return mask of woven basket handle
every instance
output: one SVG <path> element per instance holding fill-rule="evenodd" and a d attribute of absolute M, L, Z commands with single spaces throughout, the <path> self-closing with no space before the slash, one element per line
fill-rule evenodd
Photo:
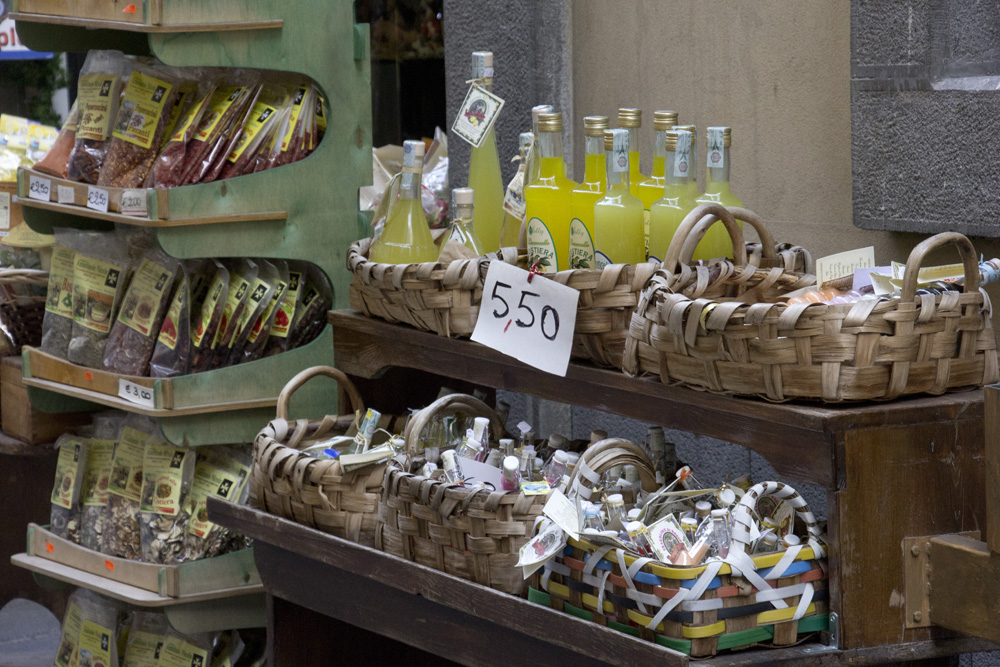
<path fill-rule="evenodd" d="M 659 488 L 652 463 L 644 451 L 632 442 L 624 439 L 609 438 L 590 445 L 584 452 L 576 466 L 568 488 L 577 491 L 584 499 L 589 498 L 589 490 L 599 482 L 603 473 L 618 465 L 633 465 L 638 471 L 643 489 L 649 492 L 654 492 Z M 585 481 L 578 481 L 582 475 Z"/>
<path fill-rule="evenodd" d="M 492 434 L 495 441 L 502 437 L 504 432 L 504 425 L 496 411 L 475 397 L 464 394 L 451 394 L 440 398 L 415 414 L 406 425 L 404 436 L 407 453 L 413 454 L 419 451 L 419 437 L 434 417 L 444 413 L 460 411 L 473 417 L 486 417 L 490 419 Z"/>
<path fill-rule="evenodd" d="M 901 295 L 902 302 L 914 302 L 919 270 L 922 266 L 927 255 L 932 251 L 949 243 L 953 243 L 957 246 L 964 265 L 965 279 L 964 292 L 976 292 L 980 286 L 980 277 L 978 260 L 975 248 L 967 237 L 959 233 L 953 232 L 943 232 L 935 235 L 923 241 L 912 250 L 907 260 Z"/>
<path fill-rule="evenodd" d="M 687 261 L 682 263 L 689 263 L 695 247 L 710 225 L 698 226 L 705 216 L 712 216 L 723 223 L 733 242 L 734 260 L 737 266 L 745 266 L 747 262 L 746 248 L 743 239 L 742 232 L 730 211 L 725 207 L 718 204 L 703 204 L 692 210 L 684 219 L 675 233 L 662 264 L 661 268 L 673 273 L 677 270 L 679 261 L 684 255 L 683 251 L 690 237 L 694 238 L 690 253 L 686 255 Z"/>
<path fill-rule="evenodd" d="M 793 509 L 795 513 L 806 525 L 810 544 L 815 549 L 821 545 L 821 533 L 815 517 L 804 498 L 797 493 L 794 488 L 783 483 L 771 481 L 759 483 L 750 488 L 744 495 L 736 507 L 733 519 L 733 541 L 743 547 L 744 551 L 749 552 L 750 544 L 750 526 L 753 521 L 753 514 L 760 498 L 767 495 L 772 496 L 788 503 Z"/>
<path fill-rule="evenodd" d="M 727 207 L 728 211 L 732 214 L 735 220 L 748 223 L 757 233 L 761 243 L 761 254 L 763 258 L 776 261 L 778 257 L 773 237 L 760 218 L 752 212 L 746 209 L 735 207 Z M 681 253 L 681 264 L 690 264 L 697 245 L 703 237 L 709 227 L 717 222 L 718 218 L 713 215 L 707 215 L 699 221 L 685 240 Z"/>
<path fill-rule="evenodd" d="M 341 370 L 328 366 L 315 366 L 302 371 L 289 380 L 279 395 L 277 403 L 276 413 L 277 419 L 288 419 L 288 407 L 292 394 L 313 377 L 322 375 L 336 380 L 339 386 L 344 389 L 350 401 L 351 411 L 340 409 L 340 412 L 345 413 L 357 411 L 364 411 L 365 407 L 359 392 L 355 385 Z"/>

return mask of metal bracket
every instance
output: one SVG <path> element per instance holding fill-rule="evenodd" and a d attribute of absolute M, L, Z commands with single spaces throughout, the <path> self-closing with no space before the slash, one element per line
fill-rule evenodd
<path fill-rule="evenodd" d="M 930 584 L 929 580 L 930 566 L 931 536 L 904 538 L 902 542 L 904 578 L 904 587 L 902 604 L 904 616 L 904 628 L 909 629 L 928 627 L 934 625 L 930 620 Z M 980 540 L 980 531 L 967 531 L 958 534 L 976 540 Z"/>
<path fill-rule="evenodd" d="M 826 645 L 812 646 L 802 649 L 802 652 L 812 654 L 821 653 L 825 653 L 833 651 L 839 651 L 839 615 L 835 612 L 829 612 L 828 630 L 824 634 L 826 637 Z"/>

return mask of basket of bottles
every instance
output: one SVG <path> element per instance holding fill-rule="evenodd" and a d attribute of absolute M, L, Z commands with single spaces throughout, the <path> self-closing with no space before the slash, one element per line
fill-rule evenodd
<path fill-rule="evenodd" d="M 304 370 L 291 379 L 279 395 L 275 418 L 256 437 L 253 449 L 253 467 L 250 479 L 250 502 L 258 508 L 333 535 L 369 546 L 374 546 L 377 508 L 387 461 L 394 452 L 387 442 L 391 433 L 402 432 L 404 420 L 366 409 L 355 385 L 340 371 L 332 367 L 320 366 Z M 320 375 L 333 378 L 349 399 L 351 410 L 341 409 L 342 416 L 325 416 L 322 420 L 288 420 L 288 406 L 293 393 L 310 379 Z"/>
<path fill-rule="evenodd" d="M 586 452 L 571 487 L 570 497 L 577 496 L 582 528 L 579 538 L 555 543 L 555 554 L 530 576 L 529 600 L 696 657 L 715 655 L 718 651 L 761 645 L 791 645 L 801 640 L 803 635 L 828 630 L 828 597 L 824 543 L 815 518 L 797 491 L 782 483 L 766 482 L 743 488 L 726 485 L 714 490 L 703 490 L 685 466 L 672 484 L 646 496 L 632 509 L 601 484 L 606 469 L 622 460 L 595 447 Z M 551 529 L 541 524 L 538 536 Z M 645 463 L 633 459 L 631 464 L 643 467 Z"/>

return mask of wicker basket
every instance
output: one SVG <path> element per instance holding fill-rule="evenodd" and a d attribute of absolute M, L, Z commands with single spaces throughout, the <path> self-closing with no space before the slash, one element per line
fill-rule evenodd
<path fill-rule="evenodd" d="M 828 621 L 824 548 L 816 521 L 804 500 L 790 487 L 774 481 L 756 485 L 747 492 L 734 512 L 733 545 L 725 562 L 717 561 L 694 567 L 670 566 L 581 540 L 571 540 L 565 550 L 532 577 L 528 598 L 533 601 L 697 657 L 713 655 L 720 650 L 745 647 L 761 643 L 784 645 L 797 643 L 799 635 L 827 629 Z M 789 503 L 808 530 L 808 543 L 774 554 L 748 556 L 752 516 L 758 500 L 767 495 Z M 583 472 L 594 476 L 623 461 L 613 456 L 599 460 L 590 449 L 585 456 L 588 466 Z"/>
<path fill-rule="evenodd" d="M 27 295 L 22 293 L 36 287 L 47 288 L 49 272 L 36 269 L 25 269 L 3 268 L 0 271 L 0 322 L 9 334 L 17 354 L 22 346 L 39 346 L 41 342 L 42 328 L 46 298 L 45 294 L 37 295 Z"/>
<path fill-rule="evenodd" d="M 276 418 L 254 439 L 253 466 L 250 482 L 252 504 L 271 513 L 336 536 L 369 546 L 374 546 L 377 506 L 386 467 L 385 463 L 343 473 L 339 460 L 319 459 L 300 452 L 306 447 L 337 435 L 350 435 L 356 432 L 356 414 L 347 410 L 343 416 L 327 416 L 317 421 L 300 420 L 287 422 L 288 404 L 293 393 L 312 377 L 323 375 L 335 379 L 348 395 L 352 409 L 363 413 L 364 406 L 356 387 L 341 371 L 331 367 L 321 366 L 304 370 L 291 379 L 279 395 Z M 403 428 L 402 419 L 383 415 L 379 425 L 394 434 Z"/>
<path fill-rule="evenodd" d="M 390 462 L 379 507 L 375 544 L 380 550 L 504 592 L 520 595 L 524 587 L 521 570 L 516 567 L 519 549 L 529 538 L 535 520 L 540 514 L 548 496 L 526 496 L 518 492 L 474 491 L 461 486 L 433 480 L 406 472 L 407 463 L 398 459 Z M 406 440 L 409 459 L 415 458 L 422 429 L 433 417 L 456 411 L 472 416 L 490 417 L 494 435 L 502 432 L 502 424 L 494 411 L 478 400 L 468 396 L 452 395 L 438 400 L 417 414 L 408 426 Z"/>

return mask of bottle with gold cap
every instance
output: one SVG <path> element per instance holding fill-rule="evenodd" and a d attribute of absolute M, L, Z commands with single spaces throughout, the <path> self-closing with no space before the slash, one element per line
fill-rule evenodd
<path fill-rule="evenodd" d="M 604 142 L 606 153 L 606 164 L 608 184 L 605 194 L 594 206 L 595 252 L 597 268 L 617 263 L 637 264 L 645 261 L 644 240 L 644 216 L 641 200 L 630 193 L 630 156 L 629 131 L 625 129 L 605 130 Z"/>
<path fill-rule="evenodd" d="M 537 105 L 532 108 L 532 130 L 534 138 L 533 150 L 529 160 L 527 171 L 526 185 L 532 183 L 538 179 L 540 166 L 539 143 L 539 118 L 541 114 L 550 114 L 554 112 L 554 106 L 547 104 Z"/>
<path fill-rule="evenodd" d="M 574 184 L 565 177 L 562 147 L 563 118 L 561 113 L 540 114 L 538 130 L 539 162 L 539 178 L 525 188 L 525 195 L 527 226 L 527 240 L 529 260 L 532 264 L 538 263 L 538 270 L 546 273 L 569 269 L 569 232 L 571 216 L 570 201 Z"/>
<path fill-rule="evenodd" d="M 698 180 L 697 158 L 698 154 L 697 145 L 697 128 L 693 125 L 674 125 L 672 129 L 682 129 L 690 132 L 691 134 L 690 173 L 688 185 L 692 198 L 696 200 L 701 196 L 701 192 L 698 186 L 697 178 Z"/>
<path fill-rule="evenodd" d="M 501 237 L 504 215 L 503 205 L 504 191 L 495 136 L 495 129 L 491 129 L 478 148 L 472 148 L 467 185 L 474 190 L 476 216 L 475 225 L 476 231 L 488 253 L 500 248 Z M 487 90 L 492 90 L 493 78 L 493 53 L 488 51 L 478 51 L 472 53 L 472 77 L 479 80 L 482 87 Z"/>
<path fill-rule="evenodd" d="M 717 203 L 729 207 L 742 207 L 744 202 L 730 191 L 730 163 L 731 127 L 708 127 L 707 132 L 707 164 L 705 193 L 697 199 L 698 203 Z M 732 252 L 732 242 L 720 223 L 713 226 L 714 235 L 711 240 L 715 243 L 711 251 L 712 257 L 728 257 Z"/>
<path fill-rule="evenodd" d="M 664 150 L 665 183 L 660 199 L 653 203 L 650 209 L 649 262 L 662 262 L 673 237 L 684 218 L 697 204 L 691 196 L 688 184 L 691 164 L 691 133 L 686 130 L 677 129 L 664 132 Z"/>
<path fill-rule="evenodd" d="M 455 188 L 452 192 L 452 217 L 447 241 L 454 241 L 463 245 L 475 252 L 478 257 L 487 254 L 474 228 L 474 191 L 470 188 Z M 445 251 L 446 242 L 441 243 L 441 253 Z"/>
<path fill-rule="evenodd" d="M 372 244 L 369 257 L 372 262 L 394 264 L 404 264 L 436 261 L 439 253 L 432 236 L 424 213 L 421 198 L 421 183 L 423 159 L 425 148 L 423 141 L 406 140 L 404 144 L 403 166 L 398 201 L 388 217 L 380 237 Z"/>
<path fill-rule="evenodd" d="M 643 202 L 645 218 L 646 253 L 648 257 L 650 245 L 650 217 L 651 205 L 663 197 L 665 182 L 665 133 L 678 122 L 678 114 L 674 111 L 654 111 L 654 130 L 653 160 L 650 177 L 638 183 L 637 195 Z"/>
<path fill-rule="evenodd" d="M 607 184 L 607 171 L 604 144 L 604 132 L 609 126 L 609 119 L 605 116 L 586 116 L 584 120 L 585 144 L 585 176 L 583 182 L 573 189 L 571 196 L 571 211 L 572 217 L 570 229 L 569 264 L 572 269 L 595 269 L 594 226 L 594 204 L 603 197 Z"/>
<path fill-rule="evenodd" d="M 528 153 L 534 142 L 534 134 L 530 132 L 522 132 L 519 136 L 519 151 L 520 159 L 517 173 L 508 187 L 509 189 L 513 186 L 516 179 L 520 178 L 520 196 L 523 197 L 524 187 L 527 183 L 527 166 L 526 162 Z M 505 208 L 504 224 L 501 242 L 501 247 L 519 247 L 521 229 L 523 220 L 513 215 Z"/>
<path fill-rule="evenodd" d="M 628 130 L 630 172 L 629 176 L 630 182 L 630 191 L 633 196 L 638 197 L 638 184 L 646 178 L 640 171 L 640 157 L 638 132 L 642 123 L 642 109 L 630 108 L 620 108 L 618 112 L 617 121 L 619 128 Z"/>

